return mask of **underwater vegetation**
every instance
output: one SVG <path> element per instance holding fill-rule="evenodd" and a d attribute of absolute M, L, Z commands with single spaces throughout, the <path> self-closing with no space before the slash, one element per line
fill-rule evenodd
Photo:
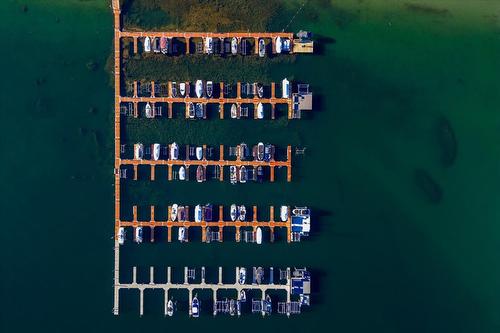
<path fill-rule="evenodd" d="M 414 179 L 416 184 L 422 191 L 426 196 L 430 203 L 437 204 L 441 202 L 443 195 L 443 191 L 441 187 L 435 180 L 427 170 L 421 169 L 416 169 L 414 173 Z"/>

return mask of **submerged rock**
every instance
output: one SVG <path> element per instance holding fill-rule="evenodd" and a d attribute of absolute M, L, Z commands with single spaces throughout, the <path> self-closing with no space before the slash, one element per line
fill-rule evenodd
<path fill-rule="evenodd" d="M 437 138 L 441 153 L 441 162 L 445 167 L 449 167 L 453 165 L 456 159 L 457 153 L 457 141 L 452 127 L 450 123 L 447 118 L 442 117 L 438 120 L 437 133 Z"/>
<path fill-rule="evenodd" d="M 428 199 L 431 203 L 436 204 L 441 203 L 443 195 L 443 191 L 441 187 L 433 178 L 427 170 L 421 169 L 416 169 L 414 175 L 415 183 L 424 193 Z"/>

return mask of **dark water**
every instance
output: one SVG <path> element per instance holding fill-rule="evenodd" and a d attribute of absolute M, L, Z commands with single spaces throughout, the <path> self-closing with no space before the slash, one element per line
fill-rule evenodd
<path fill-rule="evenodd" d="M 308 147 L 305 156 L 294 158 L 293 183 L 285 183 L 283 173 L 277 183 L 234 187 L 214 182 L 201 185 L 140 181 L 124 186 L 125 216 L 134 202 L 144 211 L 150 203 L 162 208 L 174 201 L 189 204 L 210 201 L 221 205 L 237 201 L 250 205 L 306 204 L 314 208 L 314 231 L 311 238 L 297 245 L 280 243 L 256 247 L 239 244 L 161 244 L 127 245 L 123 251 L 123 279 L 130 279 L 130 266 L 137 265 L 141 274 L 146 267 L 184 266 L 308 266 L 315 274 L 313 305 L 307 312 L 295 318 L 248 316 L 237 319 L 207 315 L 194 322 L 182 314 L 164 320 L 161 299 L 158 295 L 147 295 L 144 318 L 139 318 L 137 295 L 126 294 L 119 318 L 112 315 L 113 224 L 112 131 L 113 93 L 103 67 L 112 46 L 112 18 L 107 1 L 31 1 L 3 0 L 0 5 L 3 36 L 1 96 L 2 174 L 1 292 L 0 327 L 2 332 L 55 331 L 112 331 L 231 330 L 253 331 L 257 329 L 347 332 L 497 332 L 500 328 L 499 210 L 500 98 L 500 34 L 498 1 L 433 1 L 434 9 L 396 1 L 312 1 L 288 28 L 293 31 L 303 28 L 314 30 L 320 43 L 318 55 L 299 57 L 295 64 L 275 68 L 272 74 L 276 80 L 286 76 L 311 83 L 318 109 L 301 122 L 245 123 L 235 129 L 230 121 L 190 125 L 183 131 L 171 124 L 172 133 L 148 133 L 148 140 L 176 138 L 178 142 L 234 144 L 244 140 L 250 144 L 260 139 L 282 145 L 290 144 Z M 450 121 L 459 145 L 454 165 L 445 168 L 436 128 L 444 115 Z M 425 170 L 442 190 L 442 201 L 433 204 L 415 177 L 415 170 Z M 139 133 L 132 123 L 126 139 L 132 142 Z M 99 64 L 94 72 L 86 66 L 91 62 Z"/>

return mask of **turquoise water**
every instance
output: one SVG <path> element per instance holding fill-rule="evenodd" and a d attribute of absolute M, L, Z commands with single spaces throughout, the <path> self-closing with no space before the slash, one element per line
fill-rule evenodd
<path fill-rule="evenodd" d="M 180 184 L 162 180 L 129 182 L 124 188 L 125 210 L 136 202 L 140 211 L 152 203 L 161 208 L 172 202 L 229 204 L 235 201 L 263 206 L 285 202 L 312 206 L 316 221 L 311 238 L 299 244 L 277 243 L 256 248 L 242 244 L 160 244 L 126 245 L 123 250 L 123 279 L 130 279 L 132 265 L 138 265 L 140 276 L 150 264 L 159 270 L 167 266 L 308 266 L 315 274 L 313 303 L 306 313 L 294 318 L 248 316 L 236 319 L 207 315 L 194 322 L 182 314 L 173 318 L 163 319 L 161 297 L 148 294 L 144 317 L 139 319 L 137 296 L 126 294 L 119 318 L 112 315 L 113 153 L 113 91 L 103 66 L 112 48 L 112 18 L 107 1 L 32 1 L 4 0 L 0 5 L 2 31 L 14 31 L 4 35 L 2 56 L 1 117 L 3 224 L 0 284 L 2 299 L 0 325 L 2 332 L 52 331 L 78 331 L 208 329 L 252 331 L 256 329 L 357 332 L 496 332 L 500 328 L 499 271 L 497 260 L 500 253 L 497 202 L 500 197 L 499 148 L 500 34 L 498 1 L 433 1 L 433 5 L 448 12 L 410 9 L 403 1 L 312 1 L 288 28 L 293 31 L 304 28 L 314 31 L 321 44 L 318 55 L 299 57 L 293 65 L 275 66 L 271 75 L 277 80 L 285 75 L 311 83 L 319 108 L 300 122 L 232 124 L 230 120 L 189 125 L 184 133 L 148 133 L 151 140 L 176 137 L 178 142 L 232 144 L 259 140 L 307 147 L 306 156 L 294 158 L 293 182 L 236 187 L 217 182 Z M 435 128 L 441 115 L 449 118 L 458 142 L 458 157 L 452 167 L 443 167 Z M 443 189 L 443 200 L 432 205 L 414 179 L 415 169 L 426 169 Z M 99 64 L 94 72 L 87 68 L 90 62 Z M 127 132 L 131 142 L 136 132 Z"/>

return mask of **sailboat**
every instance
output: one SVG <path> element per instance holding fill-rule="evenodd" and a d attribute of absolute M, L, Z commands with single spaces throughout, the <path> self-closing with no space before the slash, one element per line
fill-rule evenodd
<path fill-rule="evenodd" d="M 261 227 L 258 227 L 256 230 L 255 238 L 256 240 L 256 244 L 262 244 L 262 231 Z"/>
<path fill-rule="evenodd" d="M 149 53 L 150 51 L 151 53 L 151 39 L 149 37 L 145 37 L 144 44 L 144 51 Z"/>
<path fill-rule="evenodd" d="M 280 211 L 280 218 L 282 222 L 286 222 L 288 219 L 288 206 L 281 206 Z"/>
<path fill-rule="evenodd" d="M 282 38 L 278 36 L 279 37 L 276 37 L 275 41 L 275 45 L 276 53 L 280 54 L 282 50 Z"/>
<path fill-rule="evenodd" d="M 203 147 L 199 146 L 197 147 L 196 148 L 196 157 L 198 160 L 202 160 L 203 156 Z"/>
<path fill-rule="evenodd" d="M 159 143 L 155 143 L 154 145 L 153 143 L 153 160 L 159 160 L 160 156 L 160 145 Z"/>
<path fill-rule="evenodd" d="M 143 229 L 142 227 L 139 227 L 135 228 L 134 238 L 136 243 L 141 244 L 143 240 Z"/>
<path fill-rule="evenodd" d="M 201 204 L 200 206 L 199 204 L 195 206 L 195 222 L 201 222 L 202 220 L 202 209 Z"/>
<path fill-rule="evenodd" d="M 259 49 L 259 57 L 264 57 L 266 52 L 266 45 L 264 39 L 259 39 L 258 47 Z"/>
<path fill-rule="evenodd" d="M 185 180 L 186 178 L 186 171 L 184 166 L 181 166 L 179 170 L 179 180 Z"/>
<path fill-rule="evenodd" d="M 126 236 L 125 229 L 122 227 L 120 227 L 118 231 L 118 241 L 119 245 L 123 245 L 125 241 Z"/>
<path fill-rule="evenodd" d="M 173 160 L 178 160 L 179 152 L 179 148 L 177 144 L 178 143 L 173 142 L 170 147 L 170 159 Z"/>
<path fill-rule="evenodd" d="M 206 37 L 205 40 L 205 52 L 208 54 L 212 54 L 213 52 L 213 41 L 212 37 Z"/>
<path fill-rule="evenodd" d="M 240 118 L 239 105 L 238 105 L 234 103 L 231 106 L 231 118 L 234 119 L 238 119 Z"/>
<path fill-rule="evenodd" d="M 264 111 L 263 104 L 260 102 L 259 101 L 257 108 L 257 118 L 259 119 L 263 119 L 264 117 Z"/>
<path fill-rule="evenodd" d="M 231 52 L 234 56 L 235 55 L 238 53 L 238 39 L 235 37 L 233 37 L 231 41 Z"/>
<path fill-rule="evenodd" d="M 134 159 L 138 160 L 142 160 L 143 158 L 144 152 L 144 148 L 142 143 L 136 143 L 138 144 L 134 144 Z"/>
<path fill-rule="evenodd" d="M 172 316 L 174 312 L 174 305 L 172 300 L 169 300 L 167 304 L 167 314 L 168 316 Z"/>
<path fill-rule="evenodd" d="M 203 95 L 203 81 L 201 80 L 197 80 L 195 84 L 195 91 L 197 98 L 201 98 Z"/>
<path fill-rule="evenodd" d="M 145 112 L 146 118 L 153 118 L 154 116 L 152 108 L 149 102 L 148 102 L 145 107 Z"/>

